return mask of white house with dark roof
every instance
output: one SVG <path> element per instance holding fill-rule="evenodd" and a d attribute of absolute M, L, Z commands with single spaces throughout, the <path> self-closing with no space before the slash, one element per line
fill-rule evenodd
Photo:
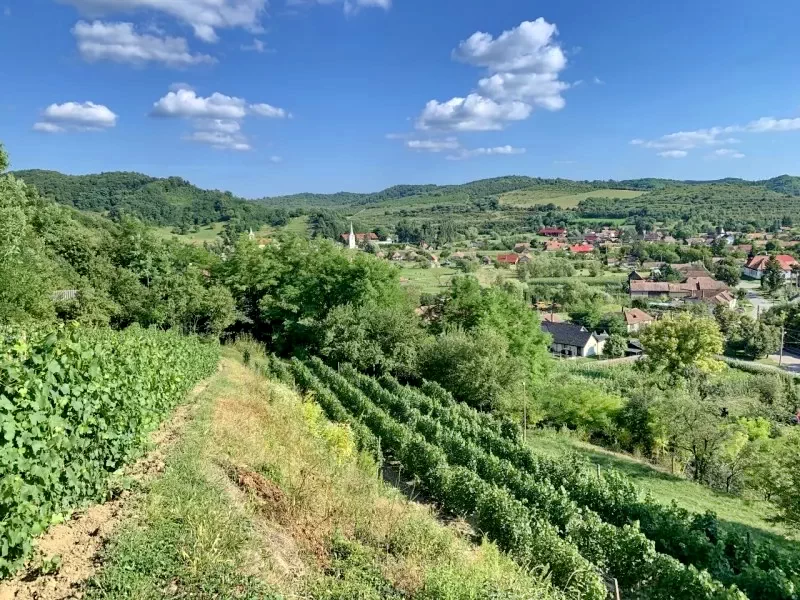
<path fill-rule="evenodd" d="M 602 355 L 607 337 L 588 331 L 585 327 L 569 323 L 561 323 L 546 321 L 541 324 L 542 331 L 551 335 L 552 341 L 550 348 L 551 353 L 557 356 L 568 358 L 588 357 Z"/>

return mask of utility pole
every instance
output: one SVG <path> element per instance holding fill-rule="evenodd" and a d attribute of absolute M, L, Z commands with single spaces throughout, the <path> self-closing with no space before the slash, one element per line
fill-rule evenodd
<path fill-rule="evenodd" d="M 779 366 L 782 366 L 782 363 L 784 351 L 785 327 L 784 324 L 781 327 L 781 334 L 780 351 Z"/>

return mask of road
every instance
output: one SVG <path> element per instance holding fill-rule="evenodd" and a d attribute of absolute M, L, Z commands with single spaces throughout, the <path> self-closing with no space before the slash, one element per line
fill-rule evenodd
<path fill-rule="evenodd" d="M 746 299 L 751 303 L 750 312 L 750 316 L 754 318 L 770 309 L 774 305 L 773 301 L 762 296 L 760 290 L 760 282 L 756 281 L 743 281 L 739 283 L 738 288 L 746 291 Z"/>

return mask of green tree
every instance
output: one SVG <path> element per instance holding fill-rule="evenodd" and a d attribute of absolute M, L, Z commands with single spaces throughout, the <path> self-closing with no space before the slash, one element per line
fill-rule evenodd
<path fill-rule="evenodd" d="M 612 334 L 605 343 L 603 355 L 608 358 L 617 358 L 624 357 L 628 348 L 628 341 L 626 336 L 622 336 L 618 334 Z"/>
<path fill-rule="evenodd" d="M 777 290 L 781 288 L 785 281 L 781 265 L 775 256 L 771 256 L 767 262 L 765 268 L 761 281 L 761 286 L 771 294 L 774 294 Z"/>
<path fill-rule="evenodd" d="M 724 282 L 731 287 L 737 286 L 741 279 L 741 267 L 734 258 L 724 258 L 717 262 L 714 267 L 714 276 L 719 280 Z"/>
<path fill-rule="evenodd" d="M 719 370 L 725 366 L 714 357 L 722 352 L 724 339 L 715 321 L 711 318 L 695 316 L 687 312 L 682 312 L 676 315 L 670 315 L 650 325 L 642 331 L 640 337 L 647 359 L 647 363 L 653 370 L 663 370 L 672 375 L 687 375 L 696 369 L 702 372 L 711 372 Z"/>

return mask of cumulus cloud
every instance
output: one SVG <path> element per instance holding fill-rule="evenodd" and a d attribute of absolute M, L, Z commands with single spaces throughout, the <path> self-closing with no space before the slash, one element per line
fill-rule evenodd
<path fill-rule="evenodd" d="M 462 149 L 456 153 L 445 157 L 449 160 L 462 160 L 480 156 L 513 155 L 525 154 L 526 150 L 525 148 L 520 148 L 509 145 L 503 145 L 505 146 L 491 147 L 481 147 L 473 149 Z"/>
<path fill-rule="evenodd" d="M 272 163 L 274 164 L 278 164 L 283 162 L 283 158 L 281 156 L 275 155 L 271 155 L 268 160 Z"/>
<path fill-rule="evenodd" d="M 763 117 L 759 119 L 751 122 L 743 129 L 746 131 L 756 133 L 793 131 L 800 130 L 800 118 L 789 118 L 777 119 L 773 117 Z"/>
<path fill-rule="evenodd" d="M 247 113 L 247 106 L 246 101 L 240 98 L 229 96 L 219 93 L 215 93 L 208 97 L 199 97 L 194 90 L 185 89 L 170 92 L 154 103 L 151 115 L 156 117 L 175 118 L 191 118 L 236 120 L 244 118 Z"/>
<path fill-rule="evenodd" d="M 251 104 L 249 108 L 252 113 L 262 117 L 273 118 L 291 118 L 291 114 L 286 111 L 285 109 L 276 107 L 265 103 L 260 103 L 256 104 Z"/>
<path fill-rule="evenodd" d="M 194 87 L 189 84 L 184 82 L 175 82 L 168 87 L 169 91 L 176 92 L 181 90 L 185 90 L 194 91 Z"/>
<path fill-rule="evenodd" d="M 196 37 L 207 42 L 214 42 L 218 40 L 217 30 L 225 28 L 242 28 L 254 32 L 261 31 L 260 21 L 268 0 L 58 0 L 63 3 L 73 5 L 83 14 L 92 17 L 99 17 L 111 14 L 130 13 L 149 10 L 164 13 L 192 27 Z"/>
<path fill-rule="evenodd" d="M 170 91 L 163 97 L 154 103 L 151 116 L 161 118 L 185 119 L 190 121 L 195 131 L 183 138 L 188 141 L 209 145 L 218 149 L 245 151 L 253 149 L 242 130 L 242 124 L 247 116 L 258 116 L 270 118 L 284 118 L 292 116 L 286 110 L 264 103 L 249 104 L 245 99 L 227 95 L 216 92 L 207 97 L 200 96 L 196 91 L 183 84 L 173 84 L 174 91 Z"/>
<path fill-rule="evenodd" d="M 106 106 L 88 101 L 83 103 L 69 102 L 61 104 L 52 104 L 43 111 L 41 120 L 34 124 L 34 129 L 41 132 L 52 133 L 59 133 L 69 131 L 96 131 L 111 128 L 116 125 L 117 115 Z"/>
<path fill-rule="evenodd" d="M 532 109 L 530 105 L 520 101 L 498 102 L 477 94 L 471 94 L 464 98 L 457 97 L 445 102 L 430 100 L 417 120 L 416 125 L 418 129 L 425 130 L 433 129 L 455 131 L 485 131 L 502 129 L 507 122 L 523 120 L 530 116 Z"/>
<path fill-rule="evenodd" d="M 430 100 L 417 121 L 417 128 L 424 129 L 439 127 L 452 130 L 474 130 L 501 129 L 509 122 L 528 118 L 535 106 L 553 111 L 561 110 L 566 105 L 562 94 L 572 86 L 561 80 L 560 75 L 567 65 L 566 55 L 556 38 L 558 31 L 556 26 L 540 18 L 533 21 L 526 21 L 496 37 L 484 32 L 476 32 L 459 44 L 452 54 L 454 59 L 486 70 L 486 76 L 478 80 L 477 89 L 465 98 L 456 97 L 444 102 Z M 476 117 L 471 109 L 479 109 L 484 113 L 491 113 L 488 118 Z M 436 118 L 448 113 L 448 117 L 442 121 Z"/>
<path fill-rule="evenodd" d="M 194 54 L 189 51 L 188 43 L 184 38 L 161 36 L 137 33 L 132 23 L 95 21 L 91 23 L 79 21 L 72 29 L 81 57 L 90 62 L 105 60 L 142 65 L 151 62 L 161 63 L 168 67 L 181 68 L 201 64 L 212 64 L 217 61 L 207 54 Z"/>
<path fill-rule="evenodd" d="M 687 151 L 681 150 L 669 150 L 656 153 L 661 157 L 666 158 L 677 159 L 684 158 L 688 155 Z"/>

